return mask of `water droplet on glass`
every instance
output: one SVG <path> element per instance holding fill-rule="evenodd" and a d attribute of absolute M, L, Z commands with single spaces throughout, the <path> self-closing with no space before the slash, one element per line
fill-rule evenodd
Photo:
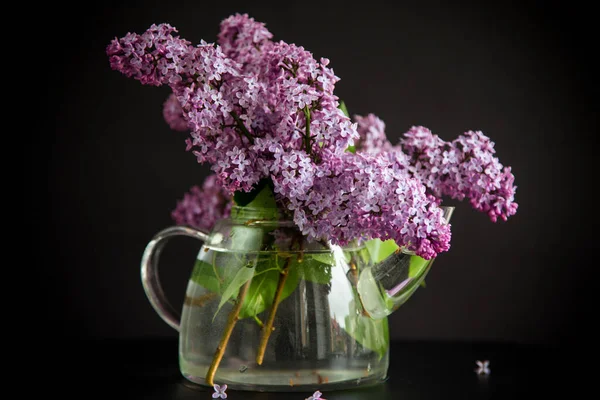
<path fill-rule="evenodd" d="M 369 362 L 367 366 L 367 371 L 370 372 L 371 372 L 371 368 L 372 370 L 371 365 Z"/>
<path fill-rule="evenodd" d="M 239 369 L 239 372 L 242 373 L 247 372 L 245 371 L 249 368 L 245 365 L 241 365 Z"/>

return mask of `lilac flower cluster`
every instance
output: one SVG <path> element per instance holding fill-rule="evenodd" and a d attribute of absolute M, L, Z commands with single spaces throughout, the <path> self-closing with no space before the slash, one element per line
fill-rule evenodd
<path fill-rule="evenodd" d="M 189 226 L 206 231 L 210 231 L 218 219 L 224 218 L 230 215 L 232 203 L 232 197 L 218 184 L 216 175 L 209 175 L 204 181 L 201 188 L 197 186 L 192 187 L 177 204 L 171 215 L 176 224 Z"/>
<path fill-rule="evenodd" d="M 199 163 L 209 163 L 215 174 L 205 184 L 203 191 L 195 187 L 178 206 L 173 218 L 193 225 L 210 221 L 204 214 L 217 215 L 218 203 L 238 191 L 250 192 L 259 181 L 266 178 L 272 181 L 277 201 L 309 239 L 325 239 L 337 244 L 374 238 L 390 239 L 428 259 L 449 248 L 450 228 L 443 219 L 439 195 L 467 196 L 490 215 L 506 215 L 514 207 L 501 201 L 511 189 L 507 171 L 498 176 L 499 165 L 488 157 L 483 165 L 477 161 L 489 148 L 478 147 L 473 138 L 455 144 L 463 152 L 454 159 L 443 153 L 447 146 L 418 135 L 406 136 L 404 143 L 407 153 L 387 141 L 384 122 L 372 114 L 352 120 L 344 114 L 334 90 L 339 79 L 330 67 L 328 58 L 317 60 L 303 47 L 274 40 L 265 26 L 244 14 L 236 14 L 222 21 L 217 44 L 202 42 L 196 46 L 176 35 L 176 29 L 167 24 L 153 25 L 142 34 L 129 33 L 122 38 L 116 38 L 106 47 L 112 68 L 147 85 L 168 85 L 172 91 L 163 108 L 164 119 L 174 130 L 188 130 L 187 150 L 193 152 Z M 209 196 L 201 203 L 207 207 L 206 212 L 199 210 L 200 196 Z M 346 150 L 355 144 L 360 151 L 354 154 Z M 438 169 L 443 161 L 449 163 L 443 171 Z"/>
<path fill-rule="evenodd" d="M 294 221 L 302 231 L 310 237 L 322 237 L 335 238 L 338 244 L 344 245 L 353 240 L 367 240 L 372 238 L 393 239 L 398 245 L 414 252 L 424 258 L 429 259 L 441 252 L 449 250 L 450 226 L 443 223 L 442 210 L 438 207 L 436 199 L 426 195 L 424 186 L 416 179 L 408 177 L 392 162 L 383 157 L 377 157 L 366 154 L 353 154 L 348 152 L 339 157 L 328 157 L 315 174 L 307 167 L 308 163 L 300 158 L 293 157 L 283 162 L 287 166 L 282 175 L 283 179 L 275 179 L 275 191 L 288 201 L 288 208 L 295 210 Z"/>
<path fill-rule="evenodd" d="M 209 162 L 221 182 L 231 193 L 238 190 L 249 191 L 261 179 L 269 176 L 271 164 L 275 157 L 269 144 L 280 144 L 285 151 L 303 150 L 317 160 L 324 150 L 340 155 L 358 136 L 356 128 L 338 107 L 338 99 L 333 93 L 335 82 L 339 79 L 328 66 L 329 60 L 321 59 L 319 63 L 304 48 L 282 42 L 272 42 L 264 26 L 245 15 L 237 15 L 222 22 L 219 45 L 202 42 L 197 47 L 174 35 L 177 31 L 168 24 L 154 25 L 141 35 L 130 33 L 120 39 L 114 39 L 107 48 L 112 68 L 144 84 L 155 85 L 169 85 L 180 104 L 183 116 L 191 133 L 186 145 L 196 156 L 200 163 Z M 262 142 L 260 149 L 255 147 L 257 141 Z M 176 120 L 169 115 L 169 123 Z"/>
<path fill-rule="evenodd" d="M 396 163 L 398 168 L 408 176 L 418 179 L 426 187 L 428 193 L 439 199 L 445 196 L 453 199 L 462 200 L 466 198 L 475 209 L 488 215 L 491 220 L 495 222 L 500 218 L 505 220 L 516 213 L 518 205 L 514 200 L 516 189 L 510 167 L 503 166 L 495 155 L 494 143 L 480 131 L 468 131 L 449 142 L 444 141 L 425 127 L 415 126 L 405 133 L 396 146 L 392 146 L 386 138 L 384 123 L 377 117 L 371 114 L 367 117 L 356 116 L 355 119 L 359 121 L 359 132 L 362 136 L 357 142 L 357 150 L 386 157 Z"/>
<path fill-rule="evenodd" d="M 163 105 L 163 116 L 170 128 L 176 131 L 188 131 L 188 121 L 184 117 L 182 108 L 175 94 L 171 93 L 166 100 Z"/>
<path fill-rule="evenodd" d="M 516 188 L 510 166 L 504 167 L 495 156 L 494 143 L 480 131 L 469 131 L 459 136 L 451 142 L 445 142 L 425 128 L 421 127 L 414 127 L 402 137 L 400 144 L 410 159 L 409 169 L 412 175 L 417 176 L 438 198 L 444 195 L 460 200 L 467 198 L 475 209 L 487 214 L 494 223 L 499 218 L 505 220 L 516 213 L 518 205 L 514 200 Z"/>
<path fill-rule="evenodd" d="M 386 151 L 390 151 L 393 147 L 387 138 L 385 131 L 385 122 L 375 115 L 371 113 L 366 116 L 355 115 L 354 118 L 358 125 L 357 130 L 359 134 L 359 138 L 355 144 L 356 149 L 369 154 L 377 154 Z"/>
<path fill-rule="evenodd" d="M 248 74 L 256 73 L 258 67 L 256 61 L 261 58 L 261 52 L 263 47 L 270 44 L 273 36 L 266 28 L 264 23 L 257 22 L 245 15 L 236 14 L 227 18 L 221 22 L 218 38 L 218 42 L 226 56 L 240 63 L 242 68 L 242 72 Z"/>

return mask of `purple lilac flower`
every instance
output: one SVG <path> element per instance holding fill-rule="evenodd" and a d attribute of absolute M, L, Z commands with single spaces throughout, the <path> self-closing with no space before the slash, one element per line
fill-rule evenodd
<path fill-rule="evenodd" d="M 485 213 L 495 222 L 500 218 L 505 220 L 516 213 L 518 205 L 514 200 L 516 189 L 510 167 L 504 167 L 495 156 L 494 143 L 480 131 L 468 131 L 451 142 L 444 141 L 428 129 L 421 126 L 413 126 L 401 139 L 399 145 L 391 146 L 385 135 L 385 123 L 372 113 L 365 117 L 355 116 L 360 136 L 356 146 L 357 151 L 370 154 L 382 154 L 397 163 L 400 172 L 417 179 L 427 187 L 429 193 L 440 199 L 444 196 L 459 200 L 467 198 L 475 209 Z"/>
<path fill-rule="evenodd" d="M 420 126 L 411 128 L 400 141 L 400 145 L 411 161 L 408 169 L 411 174 L 419 179 L 438 197 L 445 195 L 458 200 L 469 199 L 470 203 L 476 210 L 486 213 L 495 223 L 499 217 L 504 220 L 517 212 L 518 204 L 513 201 L 516 189 L 510 167 L 504 167 L 495 156 L 494 143 L 480 131 L 468 131 L 451 142 L 445 142 L 426 128 Z"/>
<path fill-rule="evenodd" d="M 264 23 L 257 22 L 246 14 L 241 14 L 237 13 L 223 20 L 220 25 L 220 31 L 218 35 L 218 43 L 226 56 L 241 64 L 243 73 L 255 72 L 257 65 L 255 61 L 261 57 L 261 51 L 264 46 L 271 43 L 272 33 L 267 30 Z"/>
<path fill-rule="evenodd" d="M 218 174 L 220 182 L 231 192 L 238 190 L 248 191 L 260 178 L 259 174 L 246 167 L 246 161 L 253 159 L 251 154 L 239 155 L 247 151 L 248 138 L 243 137 L 244 120 L 236 120 L 235 110 L 240 92 L 247 92 L 248 82 L 238 76 L 239 65 L 225 57 L 219 47 L 202 41 L 198 46 L 192 46 L 189 42 L 174 36 L 176 29 L 166 24 L 151 26 L 147 31 L 140 35 L 130 33 L 120 39 L 114 39 L 107 48 L 112 68 L 145 84 L 170 86 L 179 103 L 191 134 L 187 141 L 187 148 L 193 151 L 199 162 L 209 162 Z M 243 179 L 228 179 L 231 173 Z M 223 160 L 226 165 L 222 168 L 218 162 Z"/>
<path fill-rule="evenodd" d="M 127 76 L 138 80 L 143 84 L 159 86 L 170 83 L 174 83 L 183 79 L 180 73 L 185 72 L 182 67 L 185 63 L 185 59 L 192 49 L 191 43 L 172 35 L 178 31 L 168 24 L 153 25 L 147 31 L 140 35 L 133 33 L 129 33 L 121 39 L 116 38 L 111 41 L 106 50 L 109 57 L 111 67 Z"/>
<path fill-rule="evenodd" d="M 178 131 L 187 131 L 188 129 L 187 121 L 184 117 L 182 108 L 175 94 L 171 93 L 166 100 L 163 105 L 163 116 L 165 120 L 171 129 Z"/>
<path fill-rule="evenodd" d="M 359 134 L 359 138 L 355 145 L 356 150 L 359 151 L 370 154 L 377 154 L 383 151 L 388 151 L 392 149 L 392 145 L 387 138 L 385 131 L 385 122 L 375 115 L 371 113 L 366 116 L 355 115 L 354 118 L 358 125 L 357 130 Z"/>
<path fill-rule="evenodd" d="M 283 151 L 305 150 L 316 161 L 321 157 L 320 152 L 327 150 L 337 153 L 343 153 L 346 149 L 359 136 L 354 123 L 338 108 L 339 100 L 333 93 L 334 86 L 339 79 L 328 66 L 329 60 L 323 58 L 319 61 L 315 60 L 310 52 L 301 47 L 281 42 L 264 45 L 261 57 L 256 60 L 258 74 L 253 77 L 252 85 L 257 89 L 249 96 L 242 95 L 239 102 L 245 107 L 245 114 L 251 122 L 250 127 L 255 137 L 280 144 Z M 271 154 L 263 154 L 263 158 L 274 160 Z"/>
<path fill-rule="evenodd" d="M 358 136 L 355 125 L 338 108 L 338 99 L 332 92 L 338 79 L 328 66 L 329 60 L 321 59 L 319 63 L 304 48 L 282 42 L 274 43 L 266 41 L 270 36 L 261 31 L 256 37 L 265 42 L 263 49 L 254 61 L 260 73 L 243 75 L 243 66 L 227 57 L 218 46 L 204 42 L 194 47 L 188 42 L 172 35 L 177 31 L 167 24 L 153 26 L 142 35 L 130 34 L 112 41 L 107 50 L 113 68 L 146 84 L 159 85 L 166 84 L 171 87 L 181 107 L 190 132 L 186 148 L 196 156 L 199 163 L 210 163 L 220 182 L 229 191 L 248 191 L 271 170 L 274 155 L 268 151 L 258 152 L 253 147 L 257 139 L 264 138 L 284 144 L 284 151 L 304 149 L 315 160 L 320 159 L 323 151 L 342 153 Z M 241 39 L 227 44 L 232 52 L 235 45 L 245 45 Z M 231 28 L 232 22 L 223 24 L 225 31 Z"/>
<path fill-rule="evenodd" d="M 334 87 L 339 79 L 330 67 L 328 59 L 315 60 L 311 53 L 296 45 L 271 41 L 271 34 L 261 24 L 246 16 L 237 14 L 222 22 L 219 40 L 223 47 L 202 41 L 197 47 L 174 35 L 177 31 L 167 24 L 153 25 L 141 35 L 130 33 L 120 39 L 114 39 L 107 48 L 112 68 L 145 84 L 171 86 L 175 100 L 170 105 L 168 120 L 177 126 L 185 124 L 191 133 L 186 145 L 200 163 L 209 162 L 215 174 L 206 188 L 192 190 L 174 212 L 174 218 L 197 226 L 208 219 L 203 214 L 216 215 L 217 202 L 201 210 L 199 200 L 203 196 L 215 196 L 214 187 L 219 186 L 219 200 L 228 199 L 234 191 L 249 191 L 262 178 L 272 179 L 279 203 L 291 212 L 296 223 L 309 238 L 330 240 L 339 245 L 355 239 L 390 238 L 425 258 L 430 258 L 449 247 L 450 232 L 438 206 L 439 200 L 426 194 L 426 187 L 409 173 L 398 152 L 393 158 L 385 152 L 377 154 L 376 147 L 388 148 L 389 144 L 384 138 L 384 123 L 372 115 L 353 123 L 339 108 L 339 99 L 334 94 Z M 362 155 L 352 155 L 345 150 L 359 138 L 358 124 L 364 134 L 363 147 L 368 150 Z M 181 120 L 175 121 L 177 106 L 181 109 Z"/>
<path fill-rule="evenodd" d="M 187 225 L 201 230 L 210 231 L 213 227 L 217 220 L 229 216 L 231 210 L 232 202 L 231 196 L 218 184 L 216 175 L 210 175 L 205 179 L 201 188 L 197 186 L 192 187 L 177 204 L 171 215 L 177 225 Z"/>
<path fill-rule="evenodd" d="M 282 179 L 274 179 L 275 192 L 293 213 L 294 222 L 308 238 L 329 238 L 332 243 L 344 246 L 354 240 L 367 240 L 373 238 L 394 239 L 398 245 L 414 252 L 424 258 L 429 259 L 449 249 L 450 229 L 435 199 L 425 193 L 426 188 L 417 180 L 399 172 L 394 163 L 384 157 L 347 153 L 341 156 L 329 157 L 312 172 L 313 166 L 308 163 L 306 154 L 300 152 L 290 159 L 282 159 Z"/>

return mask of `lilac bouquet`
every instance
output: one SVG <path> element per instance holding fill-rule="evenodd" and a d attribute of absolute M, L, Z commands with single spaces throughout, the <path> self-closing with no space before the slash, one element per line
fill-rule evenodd
<path fill-rule="evenodd" d="M 494 221 L 507 218 L 516 212 L 514 177 L 510 167 L 504 167 L 494 155 L 494 143 L 481 132 L 469 131 L 447 143 L 424 127 L 412 127 L 395 146 L 387 140 L 384 122 L 374 115 L 349 117 L 334 90 L 338 79 L 326 58 L 316 59 L 301 46 L 273 40 L 265 25 L 246 15 L 236 14 L 222 21 L 217 44 L 204 42 L 195 45 L 177 35 L 177 29 L 167 24 L 154 25 L 142 34 L 131 33 L 110 43 L 107 50 L 112 68 L 147 85 L 168 85 L 173 91 L 164 105 L 164 118 L 173 129 L 188 131 L 187 146 L 200 163 L 210 163 L 215 175 L 209 178 L 205 191 L 196 189 L 179 204 L 173 214 L 176 222 L 196 225 L 193 209 L 210 216 L 207 220 L 225 216 L 234 193 L 255 191 L 268 181 L 279 205 L 309 239 L 325 239 L 341 246 L 352 240 L 393 239 L 395 243 L 429 260 L 450 247 L 450 226 L 444 223 L 439 206 L 443 196 L 459 200 L 467 198 L 475 209 L 486 213 Z"/>
<path fill-rule="evenodd" d="M 167 85 L 172 91 L 162 106 L 164 119 L 173 130 L 187 132 L 186 147 L 200 163 L 210 163 L 213 174 L 187 192 L 171 214 L 176 223 L 209 230 L 217 220 L 228 216 L 234 206 L 243 207 L 267 192 L 274 201 L 270 205 L 294 223 L 307 241 L 318 241 L 344 246 L 351 242 L 387 241 L 428 261 L 450 248 L 451 231 L 441 208 L 443 198 L 468 201 L 477 210 L 487 214 L 492 221 L 505 220 L 516 212 L 514 177 L 510 167 L 503 166 L 495 156 L 494 143 L 480 131 L 468 131 L 446 142 L 423 126 L 413 126 L 393 145 L 386 136 L 385 123 L 374 114 L 350 116 L 344 104 L 334 93 L 338 79 L 326 58 L 316 59 L 303 47 L 276 40 L 264 25 L 245 14 L 235 14 L 221 21 L 217 43 L 201 42 L 195 45 L 177 35 L 177 29 L 167 24 L 153 25 L 141 34 L 131 33 L 111 41 L 106 50 L 113 69 L 146 85 L 159 86 Z"/>

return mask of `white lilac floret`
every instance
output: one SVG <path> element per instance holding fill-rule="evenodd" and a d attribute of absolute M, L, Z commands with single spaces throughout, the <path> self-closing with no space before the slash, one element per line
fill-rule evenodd
<path fill-rule="evenodd" d="M 478 360 L 476 361 L 477 367 L 475 370 L 476 373 L 480 375 L 489 375 L 491 371 L 490 372 L 489 364 L 489 360 L 485 360 L 481 361 Z"/>
<path fill-rule="evenodd" d="M 212 393 L 212 398 L 216 399 L 218 398 L 225 399 L 228 397 L 226 393 L 227 388 L 227 384 L 220 385 L 216 384 L 213 385 L 214 393 Z"/>
<path fill-rule="evenodd" d="M 321 397 L 322 395 L 322 393 L 318 390 L 317 389 L 312 395 L 305 399 L 306 400 L 326 400 L 325 398 Z"/>

